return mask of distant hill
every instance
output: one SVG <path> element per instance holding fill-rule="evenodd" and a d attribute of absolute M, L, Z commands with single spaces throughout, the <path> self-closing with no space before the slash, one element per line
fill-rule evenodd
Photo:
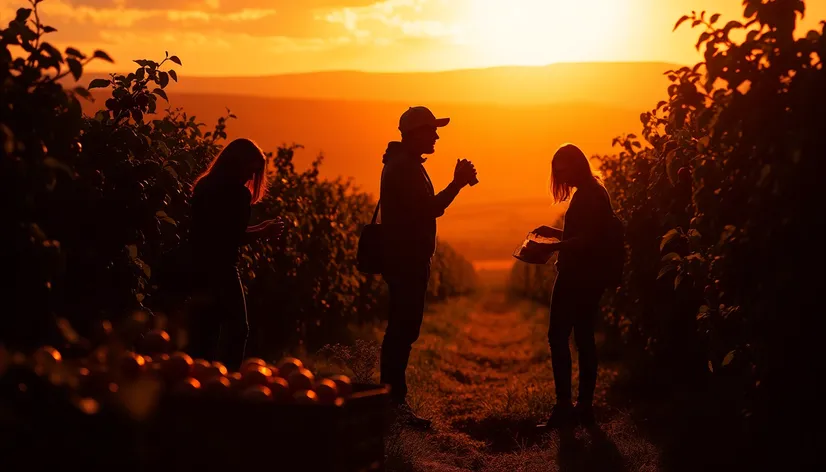
<path fill-rule="evenodd" d="M 666 83 L 661 73 L 667 64 L 589 64 L 550 66 L 546 68 L 506 68 L 426 74 L 319 73 L 277 77 L 221 79 L 181 78 L 181 83 L 168 86 L 171 107 L 180 107 L 211 127 L 228 106 L 239 118 L 229 122 L 229 139 L 242 136 L 254 139 L 267 151 L 282 144 L 299 143 L 306 146 L 297 152 L 299 166 L 308 164 L 316 155 L 325 154 L 322 176 L 351 178 L 364 190 L 377 195 L 383 153 L 388 141 L 398 139 L 398 117 L 411 103 L 425 103 L 439 115 L 453 118 L 449 126 L 441 130 L 435 153 L 425 164 L 437 187 L 442 188 L 450 181 L 456 158 L 471 158 L 479 171 L 480 184 L 463 192 L 440 221 L 439 234 L 473 260 L 506 260 L 528 231 L 541 224 L 553 223 L 563 209 L 551 206 L 547 185 L 550 160 L 557 147 L 566 142 L 576 143 L 589 155 L 612 153 L 611 139 L 624 132 L 638 132 L 640 112 L 652 108 L 665 93 Z M 270 94 L 342 95 L 338 98 L 281 98 L 261 95 L 265 83 L 280 85 L 268 89 Z M 527 89 L 497 84 L 509 77 L 518 77 L 517 83 L 534 83 L 534 100 L 526 100 Z M 458 87 L 463 76 L 478 89 L 485 83 L 491 84 L 488 93 L 475 95 Z M 94 91 L 98 101 L 84 103 L 85 112 L 92 113 L 103 104 L 103 91 Z M 390 98 L 394 95 L 421 95 L 422 100 Z M 192 93 L 200 87 L 206 89 L 221 88 L 220 93 Z M 521 98 L 510 103 L 497 103 L 509 94 Z M 571 84 L 567 86 L 541 86 L 543 75 L 548 83 Z M 596 76 L 576 76 L 573 71 L 600 73 Z M 359 88 L 354 85 L 358 78 L 363 79 Z M 329 85 L 333 77 L 341 80 Z"/>
<path fill-rule="evenodd" d="M 251 77 L 188 77 L 184 66 L 178 70 L 180 81 L 175 88 L 179 93 L 224 94 L 286 98 L 303 98 L 340 100 L 401 101 L 418 104 L 449 102 L 460 103 L 490 103 L 510 105 L 534 105 L 567 102 L 589 102 L 612 106 L 638 108 L 652 105 L 664 97 L 667 80 L 662 72 L 679 66 L 672 64 L 653 62 L 607 63 L 562 63 L 545 66 L 503 67 L 438 72 L 404 73 L 381 73 L 346 71 L 323 72 Z M 87 75 L 82 81 L 86 83 L 102 74 Z"/>

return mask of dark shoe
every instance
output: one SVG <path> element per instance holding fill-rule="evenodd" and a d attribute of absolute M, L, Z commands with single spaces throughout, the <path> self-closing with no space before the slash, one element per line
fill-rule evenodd
<path fill-rule="evenodd" d="M 551 429 L 568 428 L 573 427 L 576 423 L 576 418 L 574 408 L 572 405 L 555 405 L 549 418 L 545 423 L 537 425 L 539 427 Z"/>
<path fill-rule="evenodd" d="M 583 426 L 588 427 L 593 427 L 597 425 L 592 404 L 589 403 L 577 402 L 575 408 L 575 415 L 577 422 Z"/>
<path fill-rule="evenodd" d="M 422 418 L 415 414 L 410 406 L 405 402 L 401 403 L 392 403 L 392 412 L 395 422 L 401 425 L 409 427 L 417 430 L 424 431 L 431 429 L 432 425 L 432 421 L 424 418 Z"/>

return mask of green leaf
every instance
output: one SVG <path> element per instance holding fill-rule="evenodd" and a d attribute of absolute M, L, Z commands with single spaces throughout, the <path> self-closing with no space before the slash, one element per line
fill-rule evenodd
<path fill-rule="evenodd" d="M 53 157 L 46 157 L 43 161 L 44 165 L 52 169 L 56 170 L 60 170 L 68 174 L 71 178 L 75 178 L 75 173 L 71 167 Z"/>
<path fill-rule="evenodd" d="M 732 350 L 725 356 L 723 360 L 721 365 L 724 367 L 727 366 L 734 360 L 736 351 Z"/>
<path fill-rule="evenodd" d="M 743 28 L 743 24 L 737 21 L 732 20 L 727 23 L 723 29 L 725 33 L 727 33 L 732 29 L 738 28 Z"/>
<path fill-rule="evenodd" d="M 678 262 L 682 260 L 681 256 L 675 252 L 671 252 L 662 257 L 661 261 L 664 262 Z"/>
<path fill-rule="evenodd" d="M 178 79 L 177 74 L 175 70 L 169 70 L 168 73 L 171 78 L 176 82 L 178 81 Z"/>
<path fill-rule="evenodd" d="M 155 88 L 153 91 L 153 93 L 163 98 L 168 102 L 168 98 L 166 92 L 163 90 L 159 88 Z"/>
<path fill-rule="evenodd" d="M 161 88 L 165 88 L 168 85 L 169 81 L 169 74 L 161 70 L 158 74 L 159 83 L 161 87 Z"/>
<path fill-rule="evenodd" d="M 683 275 L 682 274 L 678 274 L 675 278 L 674 283 L 674 290 L 677 290 L 684 279 Z"/>
<path fill-rule="evenodd" d="M 71 47 L 67 47 L 65 50 L 66 55 L 76 57 L 81 59 L 85 59 L 87 57 L 78 50 L 76 49 Z"/>
<path fill-rule="evenodd" d="M 72 58 L 68 58 L 66 61 L 69 67 L 72 74 L 76 81 L 81 77 L 82 73 L 82 66 L 80 62 L 76 59 Z"/>
<path fill-rule="evenodd" d="M 86 88 L 80 87 L 76 87 L 75 89 L 74 87 L 74 92 L 84 98 L 88 99 L 92 99 L 92 95 L 91 94 Z"/>
<path fill-rule="evenodd" d="M 676 31 L 677 28 L 684 22 L 689 19 L 689 16 L 688 15 L 684 15 L 677 21 L 672 31 Z"/>
<path fill-rule="evenodd" d="M 15 21 L 24 22 L 29 18 L 32 12 L 32 9 L 28 8 L 19 8 L 16 13 L 16 17 Z"/>
<path fill-rule="evenodd" d="M 140 68 L 136 70 L 135 74 L 135 78 L 138 80 L 143 80 L 145 77 L 145 70 L 144 68 Z"/>
<path fill-rule="evenodd" d="M 707 305 L 701 305 L 698 310 L 698 313 L 696 317 L 697 320 L 701 320 L 709 317 L 710 315 L 710 307 Z"/>
<path fill-rule="evenodd" d="M 113 59 L 106 53 L 105 52 L 100 50 L 95 50 L 92 57 L 96 58 L 101 59 L 111 63 L 114 63 Z"/>
<path fill-rule="evenodd" d="M 696 49 L 699 50 L 701 45 L 707 40 L 711 37 L 711 33 L 707 31 L 701 34 L 695 46 Z"/>
<path fill-rule="evenodd" d="M 169 60 L 179 65 L 182 65 L 182 63 L 180 59 L 176 56 L 175 57 L 174 55 L 169 57 Z"/>
<path fill-rule="evenodd" d="M 656 280 L 660 280 L 671 272 L 676 270 L 676 266 L 672 265 L 669 265 L 662 267 L 659 272 Z"/>
<path fill-rule="evenodd" d="M 720 239 L 720 243 L 722 243 L 726 241 L 733 235 L 737 228 L 733 225 L 725 225 L 724 230 L 721 234 Z"/>
<path fill-rule="evenodd" d="M 134 60 L 133 62 L 137 63 L 139 66 L 144 67 L 149 67 L 152 62 L 153 61 L 145 60 Z"/>
<path fill-rule="evenodd" d="M 45 33 L 49 33 L 56 32 L 57 30 L 57 29 L 51 26 L 44 26 L 43 28 L 43 32 Z"/>
<path fill-rule="evenodd" d="M 713 24 L 719 19 L 721 15 L 718 12 L 717 14 L 713 14 L 710 19 L 710 23 Z"/>
<path fill-rule="evenodd" d="M 98 88 L 103 88 L 107 87 L 111 85 L 111 81 L 106 79 L 95 79 L 90 82 L 90 83 L 88 87 L 89 89 Z"/>
<path fill-rule="evenodd" d="M 660 251 L 662 252 L 668 243 L 672 241 L 673 239 L 682 236 L 676 229 L 671 229 L 662 237 L 660 245 Z"/>

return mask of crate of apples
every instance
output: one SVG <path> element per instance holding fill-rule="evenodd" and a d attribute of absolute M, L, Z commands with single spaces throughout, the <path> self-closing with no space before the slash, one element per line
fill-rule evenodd
<path fill-rule="evenodd" d="M 0 436 L 0 452 L 9 464 L 50 470 L 68 462 L 92 467 L 103 466 L 120 470 L 232 470 L 259 467 L 264 453 L 279 470 L 381 470 L 384 459 L 384 418 L 389 390 L 379 385 L 354 384 L 344 374 L 318 378 L 298 358 L 288 357 L 271 363 L 259 358 L 247 358 L 236 372 L 217 362 L 193 358 L 184 352 L 176 351 L 168 332 L 150 326 L 140 316 L 125 329 L 102 322 L 97 340 L 76 340 L 63 348 L 74 356 L 65 356 L 56 347 L 44 346 L 30 353 L 12 352 L 0 345 L 0 431 L 30 431 L 8 438 Z M 56 453 L 38 454 L 41 449 Z"/>

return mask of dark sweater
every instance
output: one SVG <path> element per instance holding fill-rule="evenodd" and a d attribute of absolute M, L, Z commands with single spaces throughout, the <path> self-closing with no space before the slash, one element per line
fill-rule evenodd
<path fill-rule="evenodd" d="M 560 272 L 589 278 L 605 253 L 607 247 L 602 240 L 613 213 L 608 193 L 602 185 L 594 181 L 577 189 L 572 196 L 564 221 L 563 241 L 577 241 L 575 245 L 560 251 L 557 266 Z"/>
<path fill-rule="evenodd" d="M 380 209 L 385 260 L 391 267 L 406 266 L 412 264 L 427 264 L 434 253 L 436 245 L 436 219 L 442 215 L 458 194 L 461 187 L 452 183 L 436 195 L 432 182 L 423 166 L 424 158 L 409 152 L 401 142 L 390 142 L 383 158 L 384 168 L 381 181 L 381 205 Z"/>
<path fill-rule="evenodd" d="M 192 223 L 190 237 L 195 265 L 203 269 L 234 267 L 238 260 L 239 248 L 243 243 L 251 212 L 251 195 L 249 189 L 243 185 L 226 183 L 205 178 L 196 187 L 191 201 L 192 215 Z"/>

